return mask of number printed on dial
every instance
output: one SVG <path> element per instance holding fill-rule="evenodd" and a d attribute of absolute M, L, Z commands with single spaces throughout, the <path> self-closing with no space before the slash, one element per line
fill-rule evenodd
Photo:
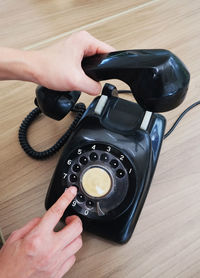
<path fill-rule="evenodd" d="M 72 161 L 70 158 L 67 162 L 67 165 L 71 165 Z"/>
<path fill-rule="evenodd" d="M 107 146 L 106 151 L 109 152 L 111 151 L 111 147 L 109 146 Z"/>

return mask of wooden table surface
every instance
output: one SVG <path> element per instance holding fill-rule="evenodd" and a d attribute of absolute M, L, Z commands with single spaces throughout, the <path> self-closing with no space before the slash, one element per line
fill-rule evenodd
<path fill-rule="evenodd" d="M 65 277 L 72 278 L 122 278 L 154 278 L 158 277 L 167 278 L 178 277 L 183 278 L 200 277 L 200 141 L 200 107 L 197 106 L 184 118 L 174 132 L 163 144 L 159 161 L 148 196 L 134 233 L 131 239 L 127 244 L 120 246 L 84 232 L 83 237 L 84 244 L 77 256 L 77 261 L 75 265 Z M 151 0 L 124 1 L 104 0 L 99 1 L 63 0 L 40 1 L 34 0 L 21 1 L 17 0 L 0 1 L 0 45 L 25 49 L 37 49 L 50 44 L 79 30 L 86 30 L 99 39 L 111 44 L 117 49 L 164 48 L 170 50 L 180 57 L 187 66 L 191 74 L 191 80 L 188 94 L 183 104 L 171 111 L 163 114 L 167 119 L 167 130 L 184 109 L 194 102 L 200 99 L 200 0 Z M 1 128 L 0 139 L 1 151 L 0 172 L 1 176 L 0 193 L 0 225 L 6 238 L 14 230 L 20 227 L 34 217 L 40 216 L 45 212 L 44 201 L 48 186 L 61 152 L 46 161 L 35 161 L 25 155 L 18 143 L 18 129 L 21 122 L 28 112 L 34 108 L 34 96 L 35 84 L 16 81 L 1 81 L 0 86 L 0 102 Z M 34 148 L 41 150 L 50 146 L 64 133 L 74 116 L 70 116 L 60 122 L 56 122 L 43 116 L 30 128 L 29 139 Z M 93 98 L 82 93 L 81 100 L 88 105 Z M 111 81 L 120 88 L 124 88 L 124 83 L 116 81 Z"/>

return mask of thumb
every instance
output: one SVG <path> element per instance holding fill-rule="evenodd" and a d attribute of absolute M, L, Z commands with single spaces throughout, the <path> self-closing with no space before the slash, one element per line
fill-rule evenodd
<path fill-rule="evenodd" d="M 74 222 L 72 221 L 78 217 L 76 215 L 72 215 L 67 217 L 66 217 L 65 221 L 66 225 L 70 224 L 72 222 Z"/>
<path fill-rule="evenodd" d="M 107 53 L 111 52 L 116 51 L 116 49 L 108 44 L 97 39 L 88 33 L 87 34 L 87 35 L 83 37 L 86 39 L 83 39 L 84 49 L 84 56 L 91 56 L 96 54 Z"/>

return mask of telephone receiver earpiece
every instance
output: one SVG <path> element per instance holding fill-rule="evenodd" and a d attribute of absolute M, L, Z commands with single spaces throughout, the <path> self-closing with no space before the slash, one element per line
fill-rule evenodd
<path fill-rule="evenodd" d="M 175 108 L 183 102 L 188 88 L 190 77 L 189 73 L 185 66 L 178 57 L 177 57 L 170 51 L 162 49 L 150 49 L 148 50 L 126 50 L 108 53 L 109 54 L 100 54 L 82 59 L 82 66 L 86 74 L 93 79 L 97 81 L 112 79 L 119 79 L 128 84 L 138 104 L 146 110 L 154 112 L 164 112 Z"/>
<path fill-rule="evenodd" d="M 36 89 L 36 94 L 35 103 L 45 115 L 56 120 L 60 120 L 64 118 L 72 109 L 74 105 L 75 105 L 79 98 L 81 93 L 80 91 L 66 91 L 64 92 L 52 90 L 42 86 L 38 86 Z"/>

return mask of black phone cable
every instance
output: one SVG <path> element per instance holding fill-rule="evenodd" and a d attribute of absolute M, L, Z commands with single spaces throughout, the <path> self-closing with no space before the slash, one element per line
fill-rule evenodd
<path fill-rule="evenodd" d="M 177 119 L 172 126 L 167 132 L 168 133 L 165 133 L 163 138 L 166 139 L 174 130 L 183 117 L 192 109 L 198 105 L 200 104 L 200 101 L 198 101 L 194 103 L 184 110 Z"/>
<path fill-rule="evenodd" d="M 26 117 L 23 121 L 19 129 L 19 131 L 18 136 L 21 147 L 22 147 L 26 154 L 35 159 L 39 160 L 43 160 L 48 158 L 52 156 L 57 152 L 58 152 L 68 139 L 76 127 L 79 121 L 84 113 L 86 109 L 86 105 L 82 103 L 78 103 L 73 107 L 71 111 L 77 113 L 77 114 L 74 120 L 67 131 L 65 133 L 52 147 L 43 151 L 39 152 L 33 149 L 30 145 L 27 139 L 27 132 L 29 127 L 34 120 L 42 113 L 40 109 L 38 107 L 32 110 Z"/>
<path fill-rule="evenodd" d="M 177 119 L 169 130 L 164 134 L 163 139 L 166 139 L 174 130 L 177 126 L 178 124 L 182 119 L 189 111 L 195 107 L 200 104 L 200 101 L 198 101 L 194 103 L 184 110 Z M 133 93 L 129 90 L 118 90 L 119 91 L 117 92 L 122 94 Z"/>

